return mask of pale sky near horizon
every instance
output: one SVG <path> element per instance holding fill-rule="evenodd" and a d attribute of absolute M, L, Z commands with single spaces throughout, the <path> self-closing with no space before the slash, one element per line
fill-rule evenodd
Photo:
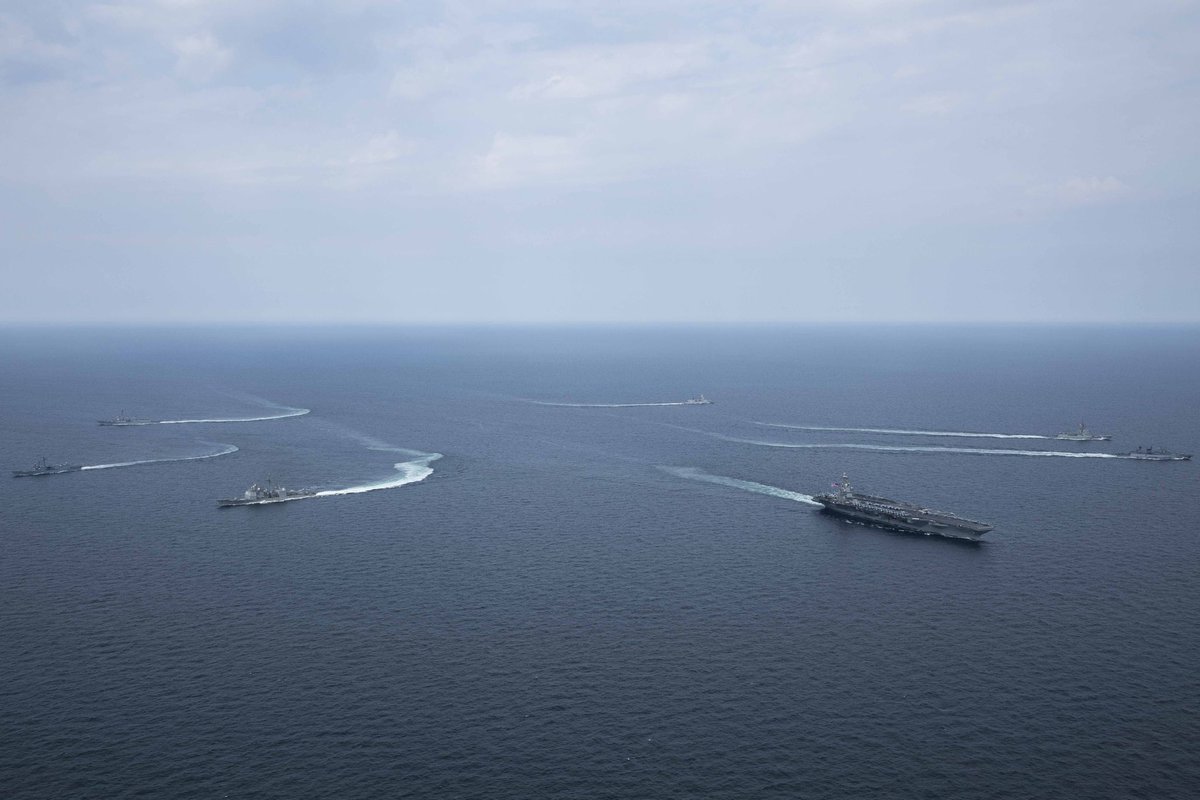
<path fill-rule="evenodd" d="M 237 0 L 10 0 L 0 5 L 0 323 L 47 322 L 818 322 L 829 321 L 1200 322 L 1200 2 L 892 0 L 571 2 L 567 0 L 425 2 Z"/>

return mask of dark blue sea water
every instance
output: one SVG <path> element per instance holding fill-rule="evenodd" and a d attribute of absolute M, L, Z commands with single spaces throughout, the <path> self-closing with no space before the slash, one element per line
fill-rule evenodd
<path fill-rule="evenodd" d="M 0 333 L 0 451 L 9 470 L 42 457 L 92 466 L 226 454 L 0 482 L 0 795 L 9 798 L 82 797 L 840 798 L 1193 797 L 1200 783 L 1200 464 L 1077 457 L 1150 445 L 1200 452 L 1200 329 L 873 328 L 653 330 L 5 330 Z M 996 525 L 980 546 L 843 524 L 802 502 L 846 471 L 860 488 L 955 511 Z M 264 507 L 219 510 L 214 503 L 268 477 L 288 486 L 358 491 Z M 1083 421 L 1116 438 L 1106 443 L 805 430 L 765 424 L 1044 436 Z M 311 412 L 269 421 L 97 427 L 122 410 L 134 417 L 213 420 Z M 703 392 L 713 406 L 600 406 L 682 400 Z"/>

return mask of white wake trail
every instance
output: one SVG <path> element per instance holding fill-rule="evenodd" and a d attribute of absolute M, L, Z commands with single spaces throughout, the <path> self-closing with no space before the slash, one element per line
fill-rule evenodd
<path fill-rule="evenodd" d="M 280 407 L 283 413 L 265 416 L 228 418 L 186 419 L 158 420 L 135 424 L 200 424 L 223 423 L 238 423 L 277 420 L 306 415 L 310 413 L 310 409 L 286 407 Z"/>
<path fill-rule="evenodd" d="M 709 435 L 727 441 L 766 447 L 793 449 L 831 449 L 862 450 L 882 452 L 937 453 L 1013 456 L 1116 459 L 1127 459 L 1131 456 L 1105 453 L 1024 450 L 992 448 L 978 448 L 935 446 L 892 446 L 846 443 L 797 444 L 744 439 L 714 434 Z"/>
<path fill-rule="evenodd" d="M 392 466 L 400 473 L 395 477 L 386 480 L 339 489 L 322 490 L 316 493 L 313 497 L 325 497 L 358 494 L 386 489 L 396 488 L 425 480 L 434 471 L 430 464 L 443 456 L 437 453 L 427 453 L 418 458 L 410 461 L 397 463 Z M 402 452 L 418 452 L 406 450 L 402 448 L 372 448 L 376 449 L 387 449 Z"/>
<path fill-rule="evenodd" d="M 815 506 L 820 506 L 811 496 L 772 486 L 725 476 L 715 475 L 693 467 L 665 467 L 658 467 L 668 473 L 682 478 L 716 484 L 747 491 L 799 502 Z"/>
<path fill-rule="evenodd" d="M 870 433 L 892 435 L 970 438 L 1025 439 L 1054 439 L 1055 437 L 1046 435 L 943 431 L 871 428 L 794 425 L 779 423 L 755 422 L 754 424 L 769 427 L 808 431 Z"/>
<path fill-rule="evenodd" d="M 274 498 L 264 502 L 250 505 L 267 505 L 316 498 L 358 494 L 396 488 L 423 481 L 435 471 L 429 464 L 443 457 L 442 454 L 426 452 L 393 446 L 384 442 L 359 434 L 351 434 L 357 439 L 368 445 L 368 449 L 380 451 L 393 452 L 418 456 L 407 461 L 396 463 L 392 466 L 399 474 L 384 480 L 342 488 L 321 490 L 314 493 L 290 497 Z"/>
<path fill-rule="evenodd" d="M 223 445 L 223 449 L 217 452 L 198 456 L 142 460 L 127 462 L 83 466 L 81 470 L 94 470 L 126 467 L 151 464 L 210 459 L 230 454 L 238 451 L 239 447 L 232 445 Z"/>
<path fill-rule="evenodd" d="M 621 408 L 644 407 L 656 407 L 702 405 L 707 403 L 700 403 L 684 401 L 640 403 L 575 403 L 540 401 L 521 398 L 526 402 L 544 406 L 580 408 Z"/>

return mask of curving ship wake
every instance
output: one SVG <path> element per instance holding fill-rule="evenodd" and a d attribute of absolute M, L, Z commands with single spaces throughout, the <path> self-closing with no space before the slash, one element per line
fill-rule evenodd
<path fill-rule="evenodd" d="M 761 422 L 755 421 L 754 424 L 768 427 L 797 430 L 823 432 L 843 432 L 911 436 L 970 438 L 1022 439 L 1054 439 L 1058 437 L 1035 434 L 1019 434 L 953 431 L 937 431 L 929 430 L 818 426 L 814 426 Z"/>
<path fill-rule="evenodd" d="M 257 485 L 251 487 L 243 497 L 217 501 L 220 506 L 252 506 L 274 504 L 314 498 L 351 495 L 396 488 L 423 481 L 434 473 L 431 463 L 441 458 L 442 454 L 397 447 L 353 431 L 345 430 L 348 435 L 364 444 L 371 450 L 398 453 L 416 457 L 392 464 L 397 474 L 386 479 L 340 488 L 313 490 L 290 490 L 272 487 L 265 490 Z"/>
<path fill-rule="evenodd" d="M 151 459 L 95 465 L 88 465 L 82 466 L 81 470 L 95 470 L 128 467 L 153 464 L 211 459 L 236 452 L 240 449 L 234 445 L 219 445 L 223 448 L 217 452 L 194 456 L 169 458 Z"/>
<path fill-rule="evenodd" d="M 437 453 L 428 453 L 410 461 L 400 462 L 393 465 L 399 474 L 391 478 L 380 481 L 338 489 L 321 490 L 315 493 L 313 497 L 324 497 L 357 494 L 387 489 L 395 488 L 422 481 L 431 475 L 434 471 L 430 464 L 443 456 Z"/>
<path fill-rule="evenodd" d="M 114 419 L 100 420 L 99 425 L 109 427 L 127 427 L 174 424 L 207 424 L 240 423 L 278 420 L 301 416 L 311 413 L 311 409 L 284 406 L 264 401 L 266 405 L 278 409 L 280 413 L 248 417 L 176 419 L 167 419 L 163 420 L 130 418 L 125 416 L 124 412 Z"/>
<path fill-rule="evenodd" d="M 708 435 L 727 441 L 765 447 L 793 449 L 834 449 L 908 453 L 942 453 L 976 455 L 1081 458 L 1114 459 L 1132 459 L 1130 454 L 1118 454 L 1087 452 L 1024 450 L 1005 448 L 981 448 L 938 446 L 894 446 L 848 443 L 787 443 L 745 439 L 709 433 Z"/>

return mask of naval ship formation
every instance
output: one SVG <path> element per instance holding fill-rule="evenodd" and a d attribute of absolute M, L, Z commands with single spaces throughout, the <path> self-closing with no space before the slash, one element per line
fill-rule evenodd
<path fill-rule="evenodd" d="M 857 492 L 852 489 L 847 476 L 843 474 L 840 482 L 832 484 L 838 491 L 814 495 L 813 500 L 823 506 L 825 512 L 865 524 L 902 532 L 930 535 L 977 541 L 985 534 L 993 529 L 992 525 L 909 503 Z"/>

